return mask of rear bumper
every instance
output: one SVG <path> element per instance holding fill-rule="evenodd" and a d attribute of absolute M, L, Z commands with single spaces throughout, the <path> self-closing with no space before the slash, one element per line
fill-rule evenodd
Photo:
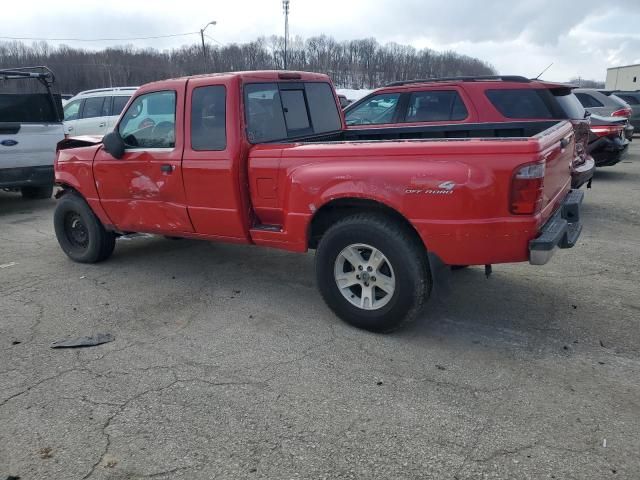
<path fill-rule="evenodd" d="M 634 133 L 635 128 L 632 123 L 628 123 L 624 130 L 625 137 L 630 141 L 632 141 Z"/>
<path fill-rule="evenodd" d="M 54 170 L 51 164 L 46 166 L 39 166 L 27 167 L 0 169 L 0 188 L 16 188 L 32 186 L 46 186 L 53 185 L 54 181 Z"/>
<path fill-rule="evenodd" d="M 579 188 L 588 182 L 593 178 L 596 166 L 594 160 L 591 156 L 587 156 L 584 162 L 580 165 L 573 168 L 571 176 L 572 176 L 571 186 L 575 189 Z"/>
<path fill-rule="evenodd" d="M 594 142 L 590 147 L 590 153 L 593 157 L 597 167 L 612 166 L 621 161 L 624 157 L 627 151 L 630 142 L 625 138 L 616 137 L 612 138 L 607 137 L 603 137 Z"/>
<path fill-rule="evenodd" d="M 548 262 L 558 248 L 564 249 L 573 247 L 577 241 L 582 231 L 582 224 L 580 220 L 580 207 L 583 201 L 584 196 L 584 192 L 579 190 L 571 190 L 564 199 L 562 205 L 550 219 L 545 224 L 540 231 L 539 236 L 529 242 L 529 262 L 533 265 L 543 265 Z"/>

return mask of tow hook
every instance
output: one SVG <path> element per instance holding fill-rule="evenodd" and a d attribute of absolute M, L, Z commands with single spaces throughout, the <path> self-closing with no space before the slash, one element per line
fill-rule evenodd
<path fill-rule="evenodd" d="M 489 278 L 492 273 L 492 265 L 490 264 L 486 264 L 485 267 L 485 275 L 487 279 Z"/>

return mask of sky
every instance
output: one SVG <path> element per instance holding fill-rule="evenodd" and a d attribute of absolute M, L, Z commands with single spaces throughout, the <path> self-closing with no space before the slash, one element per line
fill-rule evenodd
<path fill-rule="evenodd" d="M 290 35 L 306 37 L 325 34 L 340 40 L 374 37 L 381 43 L 393 42 L 437 50 L 451 50 L 479 58 L 490 63 L 502 74 L 515 74 L 534 77 L 550 64 L 554 64 L 542 78 L 549 80 L 565 81 L 574 78 L 605 80 L 607 67 L 640 63 L 640 0 L 619 0 L 606 2 L 602 0 L 460 0 L 449 2 L 438 0 L 290 0 Z M 221 44 L 250 41 L 262 36 L 283 35 L 282 0 L 136 0 L 67 0 L 63 3 L 37 0 L 12 3 L 10 22 L 3 22 L 1 36 L 78 39 L 149 37 L 199 31 L 211 20 L 217 23 L 206 28 L 207 42 Z M 199 33 L 182 36 L 149 40 L 53 41 L 49 43 L 94 49 L 127 44 L 142 48 L 151 47 L 162 50 L 200 41 Z"/>

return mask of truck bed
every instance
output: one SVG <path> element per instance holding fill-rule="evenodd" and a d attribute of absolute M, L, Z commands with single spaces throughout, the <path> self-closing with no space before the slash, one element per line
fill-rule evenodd
<path fill-rule="evenodd" d="M 513 139 L 520 138 L 524 139 L 540 135 L 561 122 L 557 120 L 549 121 L 535 121 L 500 123 L 450 124 L 440 125 L 404 126 L 376 128 L 351 129 L 332 134 L 315 136 L 309 136 L 291 140 L 290 143 L 316 143 L 358 141 L 391 141 L 395 140 L 452 139 L 477 138 L 498 139 L 503 138 Z"/>

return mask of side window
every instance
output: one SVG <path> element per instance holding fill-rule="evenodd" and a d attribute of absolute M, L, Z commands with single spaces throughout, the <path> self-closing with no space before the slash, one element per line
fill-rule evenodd
<path fill-rule="evenodd" d="M 586 93 L 575 93 L 576 96 L 585 108 L 604 107 L 602 103 L 592 96 Z"/>
<path fill-rule="evenodd" d="M 85 99 L 84 104 L 82 111 L 81 118 L 85 119 L 99 117 L 103 115 L 103 104 L 106 97 L 91 97 Z"/>
<path fill-rule="evenodd" d="M 127 147 L 132 148 L 173 148 L 175 144 L 175 129 L 176 95 L 174 91 L 161 91 L 140 95 L 132 102 L 119 123 L 118 130 Z"/>
<path fill-rule="evenodd" d="M 193 150 L 224 150 L 226 147 L 226 92 L 224 86 L 206 86 L 193 89 L 191 108 L 191 145 Z"/>
<path fill-rule="evenodd" d="M 110 114 L 111 116 L 115 116 L 120 115 L 126 104 L 129 100 L 131 96 L 114 96 L 113 99 L 112 109 Z"/>
<path fill-rule="evenodd" d="M 356 125 L 379 124 L 389 123 L 393 120 L 397 107 L 400 96 L 399 92 L 386 94 L 375 95 L 347 112 L 345 116 L 347 125 Z"/>
<path fill-rule="evenodd" d="M 108 96 L 110 97 L 105 97 L 102 109 L 101 116 L 109 116 L 110 114 L 111 106 L 113 98 L 114 97 Z"/>
<path fill-rule="evenodd" d="M 79 111 L 81 103 L 81 100 L 75 100 L 65 105 L 64 110 L 64 120 L 69 121 L 78 119 Z"/>
<path fill-rule="evenodd" d="M 412 93 L 409 100 L 405 122 L 427 122 L 461 120 L 465 119 L 468 115 L 467 109 L 459 95 L 456 91 L 449 90 L 447 91 L 425 91 Z"/>
<path fill-rule="evenodd" d="M 562 110 L 552 93 L 547 89 L 502 89 L 500 90 L 487 90 L 486 95 L 495 108 L 504 116 L 508 118 L 531 119 L 541 119 L 566 118 L 566 114 Z"/>

